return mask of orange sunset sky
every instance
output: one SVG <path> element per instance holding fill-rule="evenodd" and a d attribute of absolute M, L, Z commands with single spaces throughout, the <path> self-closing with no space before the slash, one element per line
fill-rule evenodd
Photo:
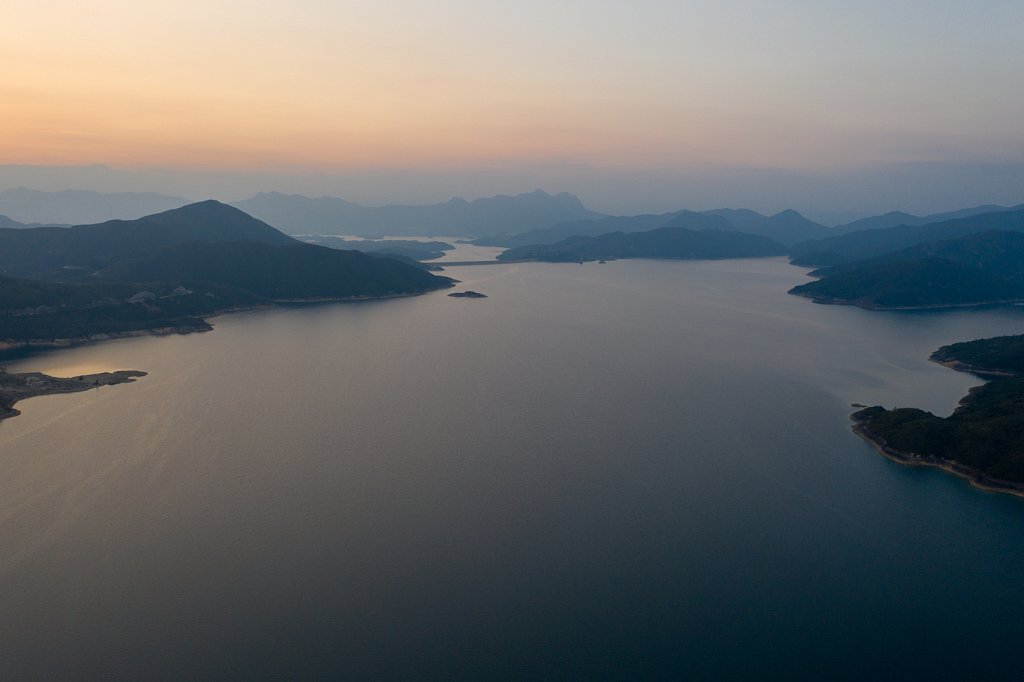
<path fill-rule="evenodd" d="M 1024 23 L 1024 7 L 1018 2 L 904 2 L 539 2 L 301 2 L 171 1 L 12 2 L 5 9 L 0 54 L 0 165 L 67 166 L 103 164 L 116 169 L 176 169 L 180 171 L 342 173 L 437 170 L 455 174 L 481 168 L 561 165 L 615 173 L 695 173 L 732 168 L 839 172 L 900 163 L 1019 163 L 1024 156 L 1024 88 L 1018 87 L 1024 64 L 1018 30 Z"/>

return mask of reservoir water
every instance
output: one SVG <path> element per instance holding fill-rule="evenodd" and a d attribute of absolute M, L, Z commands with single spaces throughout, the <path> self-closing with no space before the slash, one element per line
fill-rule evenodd
<path fill-rule="evenodd" d="M 807 277 L 780 259 L 709 262 L 625 261 L 587 265 L 535 263 L 452 268 L 447 272 L 489 299 L 453 299 L 441 292 L 408 299 L 255 311 L 216 317 L 213 333 L 120 340 L 20 359 L 8 368 L 72 375 L 109 368 L 149 371 L 138 383 L 24 401 L 21 416 L 0 423 L 0 677 L 84 679 L 560 679 L 954 679 L 1013 676 L 1024 635 L 1024 500 L 979 491 L 942 472 L 901 467 L 879 456 L 849 430 L 850 403 L 916 406 L 947 415 L 977 379 L 927 362 L 930 351 L 948 342 L 1024 331 L 1024 312 L 1017 308 L 923 313 L 885 313 L 816 305 L 784 293 Z"/>

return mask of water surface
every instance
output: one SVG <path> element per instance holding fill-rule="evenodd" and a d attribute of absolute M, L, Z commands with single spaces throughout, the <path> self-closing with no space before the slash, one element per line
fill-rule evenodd
<path fill-rule="evenodd" d="M 21 359 L 10 370 L 73 374 L 97 368 L 148 370 L 138 383 L 21 402 L 22 415 L 0 425 L 0 676 L 16 677 L 457 679 L 586 678 L 953 678 L 1012 670 L 1024 635 L 1024 501 L 978 491 L 941 472 L 903 468 L 879 456 L 849 431 L 850 403 L 917 406 L 947 415 L 977 379 L 926 362 L 928 354 L 943 343 L 1024 330 L 1024 314 L 1017 308 L 909 314 L 815 305 L 783 293 L 806 277 L 779 259 L 749 261 L 491 265 L 448 269 L 487 300 L 452 299 L 442 292 L 408 299 L 256 311 L 219 317 L 211 334 L 128 339 Z"/>

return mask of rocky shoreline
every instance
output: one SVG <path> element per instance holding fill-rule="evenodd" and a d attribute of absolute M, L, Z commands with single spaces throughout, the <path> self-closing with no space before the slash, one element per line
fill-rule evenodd
<path fill-rule="evenodd" d="M 884 439 L 871 431 L 866 419 L 861 416 L 863 410 L 852 414 L 850 418 L 854 423 L 852 428 L 853 432 L 870 444 L 877 452 L 894 462 L 908 466 L 928 467 L 937 468 L 957 476 L 967 481 L 972 486 L 985 491 L 1004 493 L 1024 498 L 1024 484 L 1017 483 L 993 478 L 974 468 L 955 462 L 917 453 L 899 450 L 888 445 Z"/>

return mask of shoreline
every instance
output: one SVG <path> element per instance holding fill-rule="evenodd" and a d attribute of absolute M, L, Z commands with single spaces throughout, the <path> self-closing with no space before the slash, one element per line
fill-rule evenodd
<path fill-rule="evenodd" d="M 942 470 L 964 480 L 972 486 L 986 492 L 1003 493 L 1024 499 L 1024 485 L 992 478 L 978 470 L 949 460 L 944 460 L 915 453 L 898 450 L 887 445 L 884 439 L 872 433 L 864 420 L 857 419 L 855 413 L 849 417 L 854 423 L 852 427 L 853 432 L 864 440 L 880 454 L 890 460 L 904 466 L 934 468 Z"/>
<path fill-rule="evenodd" d="M 843 305 L 856 307 L 871 311 L 913 311 L 940 310 L 964 308 L 975 308 L 988 306 L 1019 305 L 1024 304 L 1024 299 L 1012 299 L 963 303 L 936 304 L 912 306 L 881 306 L 865 305 L 852 300 L 821 296 L 816 296 L 802 292 L 795 292 L 790 289 L 789 294 L 809 300 L 815 304 L 826 305 Z"/>
<path fill-rule="evenodd" d="M 1016 373 L 983 368 L 956 360 L 948 360 L 936 358 L 934 353 L 929 357 L 929 361 L 959 372 L 974 374 L 983 378 L 1012 378 L 1018 375 Z"/>
<path fill-rule="evenodd" d="M 198 325 L 178 327 L 167 327 L 119 332 L 111 332 L 99 333 L 87 336 L 46 340 L 36 339 L 22 342 L 0 341 L 0 353 L 16 352 L 20 351 L 29 352 L 67 349 L 115 339 L 139 337 L 144 336 L 168 336 L 174 334 L 186 334 L 207 332 L 213 330 L 213 325 L 206 324 L 202 326 Z M 223 313 L 237 312 L 234 310 Z"/>
<path fill-rule="evenodd" d="M 0 421 L 20 415 L 21 411 L 13 407 L 17 403 L 26 399 L 41 396 L 83 392 L 104 386 L 135 382 L 139 378 L 147 376 L 146 372 L 134 370 L 121 370 L 117 371 L 89 374 L 76 377 L 56 377 L 37 372 L 11 374 L 0 370 Z"/>
<path fill-rule="evenodd" d="M 420 296 L 450 288 L 455 284 L 451 284 L 446 286 L 421 292 L 402 294 L 392 294 L 377 296 L 327 297 L 319 298 L 285 299 L 273 299 L 264 303 L 242 306 L 236 306 L 215 311 L 197 318 L 202 324 L 185 325 L 180 327 L 164 327 L 116 332 L 103 332 L 86 336 L 54 339 L 33 339 L 25 341 L 0 340 L 0 358 L 5 354 L 23 352 L 29 354 L 37 352 L 68 349 L 111 340 L 149 336 L 169 336 L 175 334 L 182 335 L 214 331 L 214 327 L 208 320 L 233 313 L 272 308 L 278 306 L 329 303 L 352 303 Z"/>
<path fill-rule="evenodd" d="M 29 355 L 39 352 L 68 349 L 115 339 L 210 332 L 215 328 L 208 320 L 223 315 L 254 310 L 268 309 L 280 306 L 308 304 L 360 302 L 419 296 L 454 287 L 453 282 L 442 287 L 421 292 L 375 296 L 330 297 L 295 299 L 274 299 L 261 304 L 231 307 L 213 312 L 198 319 L 199 324 L 92 334 L 88 336 L 46 340 L 36 339 L 20 342 L 0 341 L 0 354 L 23 352 Z M 147 376 L 147 372 L 136 370 L 122 370 L 84 375 L 72 378 L 51 376 L 40 372 L 9 373 L 0 366 L 0 421 L 20 415 L 21 411 L 13 407 L 17 402 L 33 397 L 81 392 L 104 386 L 135 382 L 139 378 Z"/>

